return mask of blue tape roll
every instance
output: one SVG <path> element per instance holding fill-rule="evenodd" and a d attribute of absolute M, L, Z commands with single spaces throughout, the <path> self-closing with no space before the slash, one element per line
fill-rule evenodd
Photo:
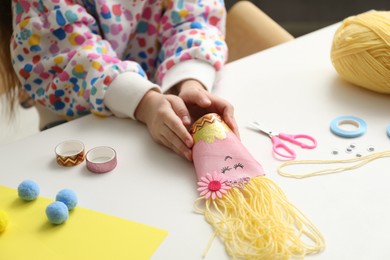
<path fill-rule="evenodd" d="M 348 138 L 353 138 L 358 137 L 364 134 L 367 130 L 367 125 L 365 121 L 360 118 L 353 116 L 341 116 L 332 120 L 330 126 L 331 132 L 338 136 Z M 355 130 L 350 131 L 342 129 L 339 126 L 344 124 L 351 124 L 357 127 L 357 129 Z M 388 129 L 388 135 L 389 133 L 389 127 Z"/>
<path fill-rule="evenodd" d="M 389 138 L 390 136 L 390 123 L 387 127 L 387 134 Z"/>

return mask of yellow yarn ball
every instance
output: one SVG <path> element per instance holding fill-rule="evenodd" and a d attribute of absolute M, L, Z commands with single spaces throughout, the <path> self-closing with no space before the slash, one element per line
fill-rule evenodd
<path fill-rule="evenodd" d="M 366 88 L 373 91 L 390 94 L 390 11 L 372 11 L 349 17 L 342 21 L 341 25 L 337 30 L 334 36 L 331 52 L 331 58 L 333 65 L 341 78 L 356 85 Z"/>
<path fill-rule="evenodd" d="M 3 211 L 0 211 L 0 233 L 4 232 L 8 224 L 8 218 L 7 214 Z"/>

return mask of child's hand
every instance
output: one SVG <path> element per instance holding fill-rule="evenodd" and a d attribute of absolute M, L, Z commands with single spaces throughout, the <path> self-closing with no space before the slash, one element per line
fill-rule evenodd
<path fill-rule="evenodd" d="M 201 83 L 195 80 L 187 80 L 180 83 L 177 87 L 179 97 L 182 98 L 186 105 L 192 118 L 195 120 L 208 113 L 216 113 L 222 116 L 223 119 L 235 134 L 239 137 L 239 133 L 238 128 L 236 122 L 234 118 L 234 109 L 232 105 L 227 101 L 209 92 L 205 89 Z"/>
<path fill-rule="evenodd" d="M 148 91 L 139 104 L 135 112 L 136 119 L 146 124 L 151 135 L 156 142 L 162 144 L 176 152 L 178 154 L 192 161 L 192 153 L 191 149 L 193 144 L 193 140 L 190 134 L 186 128 L 183 122 L 191 120 L 184 117 L 188 116 L 188 112 L 183 101 L 179 97 L 171 95 L 166 95 L 153 91 Z"/>

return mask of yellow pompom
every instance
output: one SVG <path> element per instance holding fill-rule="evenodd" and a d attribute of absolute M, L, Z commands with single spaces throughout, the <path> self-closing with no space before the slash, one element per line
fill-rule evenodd
<path fill-rule="evenodd" d="M 4 232 L 8 224 L 8 218 L 7 214 L 3 211 L 0 211 L 0 233 Z"/>
<path fill-rule="evenodd" d="M 346 18 L 336 32 L 334 36 L 331 52 L 331 58 L 333 65 L 340 76 L 347 81 L 370 90 L 382 93 L 390 93 L 390 11 L 371 11 Z"/>

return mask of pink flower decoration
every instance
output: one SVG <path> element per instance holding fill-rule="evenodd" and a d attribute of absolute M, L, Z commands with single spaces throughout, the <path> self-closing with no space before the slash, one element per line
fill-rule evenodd
<path fill-rule="evenodd" d="M 211 174 L 207 173 L 206 176 L 201 177 L 200 181 L 197 183 L 199 187 L 197 190 L 200 191 L 200 196 L 206 195 L 205 196 L 206 200 L 207 199 L 211 197 L 214 201 L 217 197 L 221 199 L 223 195 L 227 193 L 227 192 L 231 187 L 227 185 L 227 179 L 224 175 L 219 173 L 215 171 Z"/>

